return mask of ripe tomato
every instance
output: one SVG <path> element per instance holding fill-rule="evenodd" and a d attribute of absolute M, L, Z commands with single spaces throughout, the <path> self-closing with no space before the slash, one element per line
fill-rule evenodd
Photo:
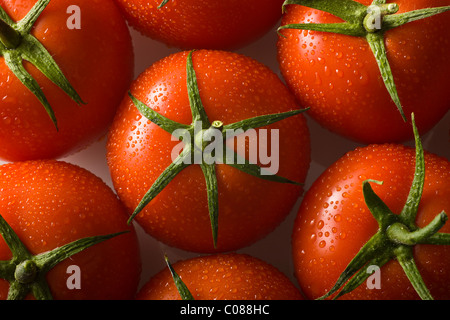
<path fill-rule="evenodd" d="M 281 6 L 284 0 L 248 0 L 244 1 L 230 0 L 215 1 L 201 0 L 170 0 L 161 8 L 157 8 L 163 0 L 115 0 L 122 9 L 130 25 L 145 35 L 169 45 L 189 49 L 195 48 L 200 49 L 228 49 L 240 47 L 253 41 L 269 31 L 281 17 Z"/>
<path fill-rule="evenodd" d="M 368 144 L 372 143 L 401 142 L 412 138 L 410 123 L 403 121 L 381 78 L 381 74 L 373 54 L 365 37 L 357 37 L 326 32 L 286 29 L 280 31 L 278 46 L 278 58 L 281 72 L 289 87 L 295 94 L 301 106 L 310 107 L 309 114 L 319 123 L 330 130 L 351 139 Z M 446 89 L 450 67 L 446 59 L 446 54 L 450 49 L 450 41 L 445 40 L 446 31 L 450 26 L 450 13 L 442 13 L 432 17 L 408 23 L 385 32 L 384 39 L 388 59 L 401 103 L 407 119 L 409 114 L 415 113 L 419 130 L 422 134 L 432 128 L 449 110 L 449 99 Z M 288 5 L 282 20 L 281 25 L 301 23 L 339 23 L 343 20 L 325 12 L 312 9 L 299 5 Z M 397 0 L 399 8 L 398 14 L 422 8 L 450 5 L 448 0 L 419 0 L 415 1 Z M 358 0 L 359 4 L 370 5 L 373 1 L 365 0 Z"/>
<path fill-rule="evenodd" d="M 194 163 L 183 170 L 136 216 L 136 220 L 148 234 L 169 245 L 190 251 L 203 252 L 229 251 L 249 245 L 271 232 L 289 213 L 303 189 L 300 185 L 280 183 L 261 179 L 224 164 L 215 164 L 219 208 L 217 248 L 213 243 L 208 206 L 205 178 L 199 165 Z M 219 120 L 227 124 L 258 116 L 297 109 L 295 99 L 276 75 L 270 69 L 250 58 L 232 52 L 199 50 L 193 53 L 192 60 L 204 109 L 210 121 Z M 123 101 L 111 127 L 107 147 L 107 157 L 113 184 L 120 198 L 132 213 L 155 181 L 172 163 L 172 152 L 181 143 L 171 135 L 144 117 L 127 96 Z M 131 86 L 131 94 L 148 106 L 162 115 L 181 124 L 193 123 L 186 83 L 186 68 L 188 52 L 179 52 L 158 61 L 142 73 Z M 261 129 L 267 130 L 268 136 L 278 129 L 279 165 L 278 175 L 299 182 L 303 182 L 309 169 L 310 155 L 310 139 L 305 117 L 299 114 L 257 130 L 252 142 L 262 136 Z"/>
<path fill-rule="evenodd" d="M 244 254 L 228 253 L 230 254 L 218 254 L 192 258 L 176 262 L 172 267 L 187 287 L 195 300 L 302 300 L 303 296 L 291 281 L 281 272 L 271 265 L 257 258 Z M 182 300 L 169 270 L 165 268 L 154 276 L 141 288 L 136 297 L 139 300 Z"/>
<path fill-rule="evenodd" d="M 124 207 L 109 187 L 99 178 L 83 168 L 68 163 L 50 160 L 42 161 L 17 162 L 0 166 L 0 211 L 2 216 L 8 223 L 32 255 L 46 252 L 83 238 L 110 234 L 124 231 L 128 232 L 88 248 L 59 263 L 46 274 L 46 280 L 54 299 L 70 300 L 117 299 L 133 299 L 137 291 L 141 268 L 141 263 L 137 237 L 134 228 L 126 223 L 127 216 Z M 0 261 L 12 259 L 11 251 L 0 236 Z M 10 284 L 1 278 L 0 283 L 0 299 L 6 299 Z M 79 276 L 80 289 L 69 288 L 67 284 L 71 275 Z M 80 269 L 77 274 L 70 272 L 69 266 L 76 266 Z"/>
<path fill-rule="evenodd" d="M 68 0 L 51 1 L 41 14 L 31 30 L 31 34 L 46 48 L 70 83 L 86 104 L 77 105 L 65 92 L 54 84 L 32 64 L 24 61 L 25 68 L 40 86 L 55 114 L 58 124 L 58 132 L 41 104 L 34 94 L 25 87 L 6 65 L 2 56 L 0 66 L 0 157 L 9 161 L 18 161 L 60 157 L 78 151 L 99 138 L 105 131 L 112 120 L 117 108 L 133 77 L 134 67 L 132 45 L 129 31 L 120 11 L 112 1 Z M 14 21 L 20 21 L 31 9 L 37 0 L 1 0 L 0 5 Z M 80 29 L 71 29 L 74 22 L 80 22 Z"/>
<path fill-rule="evenodd" d="M 313 184 L 305 195 L 296 219 L 292 238 L 295 273 L 302 291 L 309 298 L 315 299 L 323 295 L 332 288 L 339 276 L 365 243 L 376 233 L 379 227 L 364 200 L 362 190 L 362 182 L 367 179 L 382 181 L 383 185 L 373 184 L 373 190 L 390 209 L 395 214 L 399 214 L 405 204 L 414 175 L 415 154 L 413 148 L 392 144 L 382 145 L 372 145 L 349 152 L 326 170 Z M 425 153 L 425 180 L 423 192 L 415 220 L 418 227 L 423 228 L 441 211 L 450 212 L 450 164 L 448 160 L 429 153 Z M 450 299 L 450 247 L 443 245 L 418 244 L 413 247 L 413 253 L 416 265 L 426 285 L 435 299 Z M 341 296 L 342 299 L 356 299 L 411 300 L 419 298 L 397 260 L 391 260 L 380 268 L 379 279 L 380 288 L 368 289 L 367 281 L 348 294 Z M 450 226 L 447 222 L 439 232 L 450 233 Z"/>

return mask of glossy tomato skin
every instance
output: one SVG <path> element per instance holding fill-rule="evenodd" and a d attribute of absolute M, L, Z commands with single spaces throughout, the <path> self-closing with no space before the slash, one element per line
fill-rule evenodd
<path fill-rule="evenodd" d="M 2 57 L 0 61 L 0 157 L 9 161 L 18 161 L 53 158 L 58 158 L 78 151 L 101 137 L 111 122 L 118 106 L 133 77 L 134 61 L 131 37 L 127 26 L 119 10 L 112 1 L 68 0 L 59 0 L 50 2 L 35 24 L 31 32 L 51 54 L 62 71 L 86 104 L 79 106 L 31 64 L 24 61 L 25 67 L 40 85 L 55 113 L 58 123 L 58 132 L 39 101 L 14 75 L 6 66 Z M 31 0 L 0 0 L 0 6 L 16 21 L 24 17 L 37 1 Z M 68 7 L 74 5 L 80 7 L 81 29 L 68 29 L 67 21 L 73 13 L 67 13 Z"/>
<path fill-rule="evenodd" d="M 325 128 L 353 140 L 367 144 L 374 143 L 399 142 L 413 139 L 409 121 L 405 124 L 385 87 L 373 54 L 365 38 L 346 36 L 329 33 L 297 30 L 283 30 L 278 42 L 278 59 L 282 75 L 302 106 L 311 108 L 309 114 Z M 450 13 L 444 13 L 424 20 L 412 22 L 386 32 L 385 39 L 387 55 L 407 120 L 413 111 L 416 116 L 416 123 L 421 133 L 428 132 L 450 109 L 450 102 L 446 89 L 450 67 L 445 58 L 450 46 L 450 42 L 444 38 L 450 22 Z M 283 25 L 294 23 L 337 23 L 342 21 L 330 14 L 297 5 L 289 5 L 281 23 Z M 395 2 L 399 5 L 399 13 L 427 7 L 445 6 L 450 4 L 448 0 L 431 1 L 427 0 L 409 1 L 400 0 Z M 370 5 L 372 1 L 358 0 L 365 5 Z"/>
<path fill-rule="evenodd" d="M 150 235 L 167 244 L 190 251 L 203 252 L 229 251 L 249 245 L 271 232 L 288 214 L 303 190 L 301 186 L 266 181 L 240 171 L 227 165 L 216 164 L 218 185 L 219 225 L 217 249 L 213 247 L 206 192 L 205 179 L 199 164 L 193 164 L 181 171 L 163 190 L 135 219 Z M 250 58 L 230 52 L 201 50 L 193 52 L 193 62 L 202 101 L 210 122 L 218 120 L 228 124 L 260 115 L 297 109 L 295 100 L 277 76 L 268 68 Z M 115 189 L 131 213 L 157 178 L 172 162 L 171 153 L 180 143 L 169 134 L 142 116 L 127 96 L 119 109 L 110 131 L 107 147 L 107 159 Z M 131 93 L 144 103 L 168 118 L 189 125 L 192 121 L 186 85 L 186 66 L 187 52 L 179 52 L 157 62 L 139 76 L 131 86 Z M 270 133 L 272 129 L 279 129 L 279 175 L 298 182 L 303 182 L 309 169 L 310 157 L 310 137 L 305 117 L 301 114 L 263 128 Z"/>
<path fill-rule="evenodd" d="M 234 49 L 245 45 L 257 39 L 270 30 L 281 17 L 281 7 L 284 0 L 248 0 L 244 1 L 234 0 L 211 1 L 205 0 L 171 0 L 161 9 L 156 8 L 163 1 L 155 0 L 116 0 L 130 24 L 136 29 L 145 35 L 169 45 L 186 49 Z"/>
<path fill-rule="evenodd" d="M 313 184 L 306 194 L 298 212 L 293 231 L 292 242 L 295 273 L 303 292 L 308 298 L 315 299 L 329 291 L 347 265 L 360 249 L 378 231 L 378 225 L 365 204 L 362 193 L 362 182 L 367 179 L 383 181 L 383 186 L 372 184 L 373 190 L 388 206 L 396 214 L 400 213 L 406 201 L 414 174 L 415 154 L 413 149 L 395 144 L 372 145 L 349 152 L 326 170 Z M 419 227 L 424 227 L 441 211 L 450 212 L 450 164 L 448 160 L 426 152 L 426 175 L 423 195 L 418 212 L 416 222 Z M 450 299 L 450 248 L 446 246 L 416 245 L 413 250 L 417 266 L 434 299 Z M 365 283 L 350 293 L 341 299 L 357 299 L 408 300 L 419 299 L 399 264 L 392 260 L 380 269 L 380 289 L 368 289 Z M 439 232 L 450 233 L 450 226 L 447 222 Z"/>
<path fill-rule="evenodd" d="M 273 266 L 257 258 L 244 254 L 228 253 L 202 256 L 180 261 L 171 265 L 188 288 L 195 300 L 303 300 L 303 297 L 297 287 L 280 271 Z M 169 269 L 165 268 L 150 279 L 140 290 L 136 297 L 139 300 L 181 300 Z"/>
<path fill-rule="evenodd" d="M 48 272 L 46 276 L 53 298 L 59 300 L 110 300 L 133 299 L 137 291 L 141 269 L 141 261 L 137 236 L 133 226 L 127 225 L 126 211 L 111 189 L 99 178 L 82 168 L 68 163 L 49 160 L 41 161 L 18 162 L 10 164 L 0 166 L 0 210 L 2 215 L 10 225 L 30 252 L 34 255 L 49 251 L 76 240 L 87 237 L 110 234 L 125 231 L 129 232 L 91 247 L 61 262 Z M 68 273 L 68 268 L 71 264 L 79 267 L 81 289 L 69 289 L 66 282 L 73 273 Z M 11 253 L 2 237 L 0 243 L 0 260 L 11 260 Z M 0 282 L 0 299 L 6 299 L 9 285 L 3 278 Z"/>

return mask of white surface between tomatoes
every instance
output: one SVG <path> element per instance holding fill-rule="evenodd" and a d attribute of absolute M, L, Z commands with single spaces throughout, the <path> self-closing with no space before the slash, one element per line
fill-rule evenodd
<path fill-rule="evenodd" d="M 289 215 L 284 222 L 265 238 L 250 246 L 239 250 L 240 253 L 248 253 L 269 263 L 276 267 L 297 284 L 293 274 L 292 260 L 290 243 L 292 230 L 292 225 L 302 198 L 300 197 Z M 312 159 L 305 186 L 305 192 L 323 171 L 347 152 L 363 145 L 339 136 L 322 128 L 307 116 L 311 137 Z M 198 256 L 198 253 L 192 253 L 169 247 L 156 241 L 148 235 L 134 222 L 139 236 L 143 266 L 141 284 L 145 283 L 155 274 L 166 267 L 163 255 L 167 254 L 173 262 L 182 259 Z M 78 165 L 90 171 L 99 177 L 113 189 L 105 154 L 106 136 L 82 151 L 60 160 Z M 135 77 L 156 61 L 181 50 L 176 48 L 170 48 L 163 44 L 141 35 L 137 31 L 130 29 L 133 40 L 135 55 Z M 234 51 L 249 56 L 269 67 L 283 80 L 279 71 L 276 55 L 277 29 L 278 24 L 263 37 L 247 46 Z M 450 160 L 450 112 L 429 132 L 422 136 L 422 142 L 425 150 L 446 158 Z M 408 141 L 403 144 L 414 147 L 413 141 Z M 0 165 L 6 163 L 0 161 Z"/>

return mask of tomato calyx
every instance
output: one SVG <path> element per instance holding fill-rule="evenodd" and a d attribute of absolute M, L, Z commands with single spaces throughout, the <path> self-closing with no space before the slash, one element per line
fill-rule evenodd
<path fill-rule="evenodd" d="M 424 153 L 417 128 L 414 121 L 414 114 L 411 118 L 414 132 L 416 148 L 416 162 L 414 178 L 405 204 L 400 214 L 394 214 L 372 189 L 371 183 L 382 184 L 382 182 L 368 179 L 363 182 L 363 194 L 367 207 L 380 226 L 377 233 L 365 244 L 347 266 L 331 290 L 318 299 L 323 300 L 337 293 L 333 298 L 335 299 L 350 292 L 363 283 L 370 276 L 369 267 L 376 266 L 380 268 L 390 260 L 396 259 L 401 266 L 420 298 L 424 300 L 432 300 L 433 298 L 426 286 L 414 261 L 413 250 L 414 246 L 418 244 L 450 245 L 450 234 L 437 232 L 444 226 L 448 218 L 445 212 L 440 213 L 426 226 L 420 229 L 415 223 L 416 215 L 422 194 L 425 177 L 425 166 Z"/>
<path fill-rule="evenodd" d="M 30 62 L 38 69 L 49 79 L 59 87 L 78 105 L 85 104 L 81 98 L 69 82 L 51 55 L 47 50 L 31 33 L 32 27 L 45 8 L 49 4 L 50 0 L 39 0 L 22 20 L 15 22 L 11 19 L 0 5 L 0 54 L 4 59 L 7 66 L 22 83 L 26 88 L 32 92 L 44 107 L 47 113 L 57 130 L 59 130 L 57 120 L 53 110 L 37 81 L 27 72 L 23 65 L 23 60 Z"/>
<path fill-rule="evenodd" d="M 281 113 L 258 116 L 230 124 L 224 124 L 219 120 L 210 122 L 202 103 L 192 60 L 193 51 L 190 51 L 187 58 L 186 68 L 188 96 L 192 115 L 192 122 L 190 126 L 176 122 L 161 115 L 140 101 L 129 92 L 129 96 L 133 103 L 143 116 L 184 143 L 183 149 L 180 153 L 156 180 L 137 206 L 127 222 L 130 223 L 170 182 L 173 178 L 185 168 L 192 164 L 200 165 L 206 181 L 208 208 L 210 218 L 213 242 L 215 249 L 217 246 L 218 222 L 219 207 L 218 202 L 218 185 L 215 167 L 216 163 L 229 165 L 241 171 L 265 180 L 282 183 L 287 183 L 298 185 L 302 184 L 274 174 L 241 156 L 226 146 L 225 140 L 231 138 L 248 130 L 263 127 L 307 111 L 307 109 L 289 111 Z M 210 152 L 205 154 L 207 148 Z"/>
<path fill-rule="evenodd" d="M 83 238 L 57 248 L 53 250 L 36 255 L 31 254 L 5 219 L 0 214 L 0 233 L 13 255 L 12 259 L 8 261 L 0 261 L 0 278 L 4 279 L 10 283 L 10 288 L 8 292 L 7 300 L 20 300 L 25 299 L 28 294 L 32 293 L 35 298 L 39 300 L 52 300 L 52 295 L 45 278 L 46 273 L 59 263 L 72 256 L 92 246 L 127 232 L 120 232 L 112 234 Z"/>
<path fill-rule="evenodd" d="M 407 122 L 403 107 L 399 97 L 390 65 L 387 58 L 384 37 L 386 31 L 403 25 L 410 22 L 427 18 L 450 10 L 450 6 L 419 9 L 408 12 L 397 14 L 399 7 L 396 3 L 392 3 L 386 4 L 386 0 L 373 0 L 372 5 L 366 6 L 354 0 L 286 0 L 282 7 L 285 13 L 288 5 L 299 5 L 333 14 L 346 22 L 339 23 L 308 23 L 290 24 L 279 27 L 278 32 L 280 36 L 284 37 L 280 30 L 287 29 L 292 29 L 316 31 L 333 33 L 365 38 L 367 41 L 373 53 L 386 88 L 404 121 Z"/>

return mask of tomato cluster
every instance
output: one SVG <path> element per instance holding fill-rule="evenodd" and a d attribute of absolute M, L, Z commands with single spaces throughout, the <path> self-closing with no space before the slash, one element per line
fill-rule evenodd
<path fill-rule="evenodd" d="M 450 48 L 446 30 L 450 25 L 450 1 L 288 0 L 107 0 L 0 0 L 0 159 L 0 299 L 216 300 L 395 299 L 450 299 L 450 226 L 446 223 L 450 205 L 450 167 L 448 145 L 450 96 L 446 91 L 450 69 L 445 57 Z M 178 260 L 172 265 L 162 257 L 160 250 Z"/>

